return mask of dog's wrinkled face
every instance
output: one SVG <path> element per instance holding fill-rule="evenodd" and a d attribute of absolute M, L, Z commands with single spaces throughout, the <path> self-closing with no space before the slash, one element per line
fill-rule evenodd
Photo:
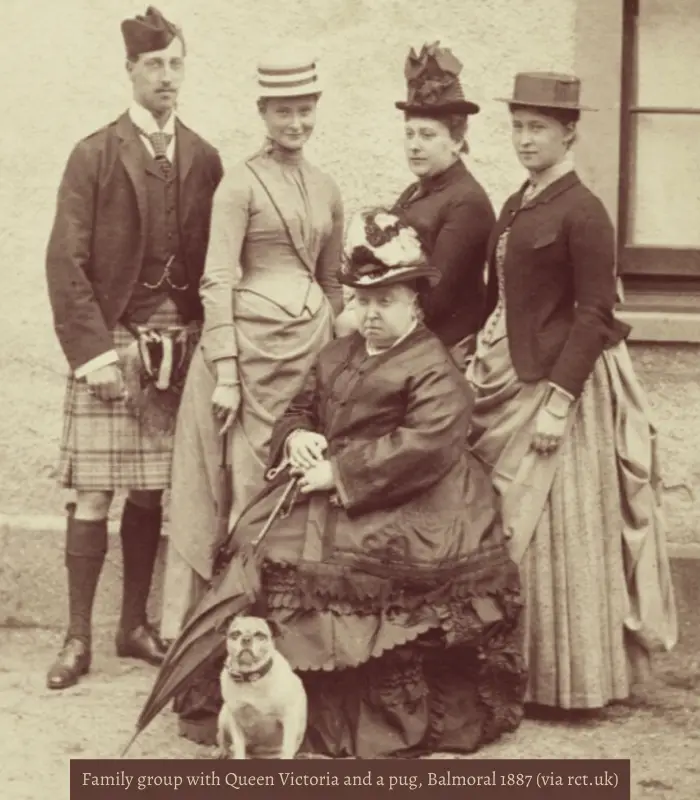
<path fill-rule="evenodd" d="M 265 664 L 274 650 L 274 645 L 270 626 L 263 618 L 248 616 L 240 616 L 233 619 L 229 625 L 227 633 L 227 650 L 231 664 L 240 672 L 251 672 Z"/>

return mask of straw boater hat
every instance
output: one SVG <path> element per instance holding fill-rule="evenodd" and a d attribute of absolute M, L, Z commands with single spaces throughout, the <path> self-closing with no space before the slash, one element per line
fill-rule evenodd
<path fill-rule="evenodd" d="M 406 60 L 404 72 L 407 84 L 407 99 L 394 104 L 401 111 L 433 117 L 438 117 L 450 114 L 476 115 L 481 109 L 476 103 L 466 100 L 459 76 L 462 70 L 462 63 L 454 56 L 449 48 L 439 46 L 439 41 L 431 44 L 424 44 L 418 55 L 412 47 Z"/>
<path fill-rule="evenodd" d="M 177 36 L 185 47 L 182 31 L 178 27 L 164 17 L 159 10 L 149 5 L 144 15 L 138 15 L 134 18 L 123 20 L 121 24 L 121 29 L 128 58 L 135 59 L 141 54 L 166 49 Z"/>
<path fill-rule="evenodd" d="M 258 65 L 257 74 L 258 97 L 263 98 L 296 97 L 322 93 L 322 88 L 318 72 L 317 58 L 304 54 L 289 53 L 278 55 L 261 60 Z"/>
<path fill-rule="evenodd" d="M 369 210 L 358 212 L 349 222 L 346 234 L 344 252 L 344 262 L 339 274 L 339 279 L 342 284 L 356 288 L 366 288 L 424 280 L 432 287 L 437 284 L 441 276 L 440 272 L 429 263 L 416 231 L 401 221 L 397 215 L 382 208 L 374 208 Z"/>
<path fill-rule="evenodd" d="M 578 111 L 593 111 L 597 110 L 580 104 L 581 84 L 580 79 L 573 75 L 550 72 L 519 72 L 515 77 L 512 98 L 495 98 L 499 101 L 514 105 L 536 108 Z"/>

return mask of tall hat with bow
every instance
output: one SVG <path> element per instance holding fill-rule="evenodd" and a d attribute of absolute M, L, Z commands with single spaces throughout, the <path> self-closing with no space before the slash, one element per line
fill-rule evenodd
<path fill-rule="evenodd" d="M 167 20 L 157 8 L 149 6 L 144 15 L 138 15 L 134 18 L 122 20 L 121 29 L 128 58 L 135 59 L 143 53 L 162 50 L 167 48 L 175 38 L 179 38 L 182 42 L 184 50 L 185 44 L 181 29 L 171 22 Z"/>
<path fill-rule="evenodd" d="M 459 77 L 463 66 L 448 47 L 440 47 L 440 42 L 422 45 L 420 54 L 412 47 L 406 59 L 404 72 L 407 84 L 407 100 L 395 103 L 397 108 L 407 113 L 418 114 L 432 117 L 453 114 L 476 115 L 481 108 L 475 103 L 466 99 Z"/>
<path fill-rule="evenodd" d="M 417 232 L 405 223 L 395 214 L 383 208 L 373 208 L 355 213 L 348 225 L 345 239 L 343 264 L 338 277 L 342 284 L 355 288 L 368 288 L 402 283 L 425 282 L 432 287 L 440 281 L 441 273 L 429 263 Z"/>

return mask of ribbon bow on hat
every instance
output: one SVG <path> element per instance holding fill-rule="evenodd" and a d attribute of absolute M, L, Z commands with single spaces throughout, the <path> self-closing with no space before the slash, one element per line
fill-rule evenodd
<path fill-rule="evenodd" d="M 448 47 L 441 47 L 439 41 L 423 45 L 419 53 L 412 47 L 406 59 L 404 73 L 407 83 L 407 100 L 394 104 L 402 111 L 418 113 L 422 112 L 476 114 L 480 109 L 478 105 L 465 99 L 464 93 L 459 77 L 462 70 L 462 64 Z"/>
<path fill-rule="evenodd" d="M 452 53 L 448 48 L 439 48 L 439 42 L 435 42 L 429 45 L 424 45 L 418 55 L 413 47 L 407 58 L 404 72 L 409 88 L 409 100 L 413 101 L 418 100 L 428 101 L 437 99 L 444 89 L 455 82 L 462 70 L 462 64 Z"/>

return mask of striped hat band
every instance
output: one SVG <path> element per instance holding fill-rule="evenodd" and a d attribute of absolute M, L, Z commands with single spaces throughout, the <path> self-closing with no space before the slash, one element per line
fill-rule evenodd
<path fill-rule="evenodd" d="M 258 65 L 258 86 L 267 94 L 281 94 L 285 95 L 310 93 L 320 91 L 319 81 L 315 62 L 294 66 Z"/>

